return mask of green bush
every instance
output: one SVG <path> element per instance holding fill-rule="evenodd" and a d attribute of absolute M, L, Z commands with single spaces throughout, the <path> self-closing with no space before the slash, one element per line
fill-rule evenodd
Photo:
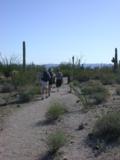
<path fill-rule="evenodd" d="M 21 86 L 19 87 L 27 85 L 34 84 L 36 79 L 36 72 L 31 70 L 28 70 L 24 71 L 19 71 L 15 76 L 13 80 L 14 85 L 17 86 Z"/>
<path fill-rule="evenodd" d="M 109 93 L 107 89 L 98 81 L 90 80 L 92 81 L 90 81 L 83 86 L 81 90 L 83 95 L 84 95 L 89 99 L 93 99 L 92 103 L 99 104 L 107 100 L 107 99 L 109 95 Z"/>
<path fill-rule="evenodd" d="M 47 144 L 48 144 L 49 151 L 52 153 L 56 153 L 59 149 L 60 147 L 64 146 L 67 140 L 66 136 L 65 135 L 62 131 L 56 131 L 56 132 L 51 134 L 51 135 L 48 136 Z"/>
<path fill-rule="evenodd" d="M 94 103 L 97 104 L 101 104 L 101 103 L 106 101 L 107 97 L 106 92 L 100 93 L 102 92 L 98 93 L 97 93 L 92 96 L 94 99 Z"/>
<path fill-rule="evenodd" d="M 18 68 L 19 61 L 17 57 L 13 56 L 9 58 L 5 57 L 3 57 L 0 53 L 0 72 L 6 77 L 10 77 L 11 75 L 12 70 L 15 70 L 13 69 Z"/>
<path fill-rule="evenodd" d="M 75 70 L 74 73 L 74 79 L 75 79 L 80 82 L 85 82 L 89 80 L 90 80 L 91 75 L 89 70 L 82 70 L 78 69 L 80 70 Z"/>
<path fill-rule="evenodd" d="M 120 73 L 117 74 L 115 79 L 117 84 L 120 84 L 120 74 L 119 76 Z"/>
<path fill-rule="evenodd" d="M 33 96 L 39 94 L 40 94 L 40 84 L 39 86 L 35 84 L 31 85 L 33 86 L 30 85 L 25 87 L 27 92 L 31 95 Z"/>
<path fill-rule="evenodd" d="M 85 84 L 82 89 L 82 92 L 84 92 L 84 94 L 90 94 L 101 91 L 103 90 L 103 86 L 100 81 L 94 80 L 90 80 L 86 83 Z"/>
<path fill-rule="evenodd" d="M 120 139 L 120 112 L 113 112 L 108 114 L 107 114 L 102 117 L 99 119 L 97 121 L 93 129 L 93 133 L 96 138 L 104 140 L 106 143 L 111 142 L 118 140 L 119 137 Z"/>
<path fill-rule="evenodd" d="M 102 83 L 102 84 L 106 85 L 110 85 L 115 83 L 115 75 L 111 73 L 112 74 L 105 74 L 103 73 L 100 78 L 100 79 Z"/>
<path fill-rule="evenodd" d="M 48 110 L 46 114 L 46 118 L 49 120 L 54 121 L 52 120 L 57 120 L 60 116 L 64 114 L 66 110 L 64 106 L 59 103 L 55 103 L 51 105 Z"/>
<path fill-rule="evenodd" d="M 80 85 L 79 81 L 75 80 L 72 82 L 72 84 L 73 86 L 77 87 L 81 86 Z"/>

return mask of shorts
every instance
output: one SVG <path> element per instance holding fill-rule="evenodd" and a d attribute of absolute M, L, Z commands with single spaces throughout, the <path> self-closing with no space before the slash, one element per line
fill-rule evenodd
<path fill-rule="evenodd" d="M 62 80 L 58 79 L 57 81 L 56 79 L 56 87 L 60 87 L 62 84 Z"/>
<path fill-rule="evenodd" d="M 49 85 L 52 85 L 53 84 L 53 80 L 51 78 L 49 81 Z"/>
<path fill-rule="evenodd" d="M 41 82 L 41 89 L 48 89 L 49 83 L 50 82 L 46 81 L 41 80 L 40 84 Z"/>

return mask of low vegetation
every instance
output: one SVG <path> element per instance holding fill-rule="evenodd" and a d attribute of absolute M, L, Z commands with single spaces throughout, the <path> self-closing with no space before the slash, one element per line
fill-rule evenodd
<path fill-rule="evenodd" d="M 74 91 L 80 99 L 78 102 L 83 103 L 84 109 L 87 105 L 87 109 L 91 109 L 91 106 L 98 106 L 96 105 L 103 106 L 104 105 L 99 105 L 103 103 L 107 101 L 110 95 L 108 88 L 107 90 L 107 85 L 120 84 L 120 79 L 119 72 L 114 73 L 111 67 L 96 68 L 92 69 L 90 68 L 86 68 L 77 65 L 73 67 L 71 64 L 61 64 L 60 67 L 64 75 L 69 77 L 71 82 L 70 83 L 71 90 L 75 90 Z M 21 65 L 11 64 L 6 60 L 3 64 L 1 61 L 0 70 L 1 75 L 0 80 L 2 85 L 1 90 L 2 94 L 5 93 L 10 92 L 14 89 L 17 100 L 17 103 L 22 103 L 29 102 L 35 95 L 40 93 L 40 88 L 38 79 L 36 74 L 43 69 L 39 66 L 30 65 L 26 66 L 25 70 L 22 70 Z M 113 113 L 108 113 L 99 118 L 96 122 L 94 127 L 92 131 L 89 135 L 91 137 L 95 144 L 96 149 L 104 150 L 105 145 L 110 144 L 113 142 L 116 142 L 120 140 L 120 112 L 111 112 Z M 55 154 L 60 148 L 66 144 L 67 140 L 65 133 L 61 131 L 57 131 L 49 135 L 47 141 L 48 148 L 51 154 Z M 57 120 L 67 112 L 66 107 L 62 104 L 57 102 L 51 104 L 45 116 L 47 121 L 52 122 Z M 116 90 L 116 94 L 120 96 L 120 86 Z M 84 125 L 82 123 L 78 129 L 80 130 L 84 129 Z M 16 71 L 14 76 L 11 76 L 14 69 Z M 3 79 L 2 76 L 6 76 Z"/>
<path fill-rule="evenodd" d="M 94 127 L 93 131 L 93 135 L 98 139 L 103 140 L 107 143 L 110 143 L 116 141 L 120 138 L 120 112 L 112 112 L 110 113 L 109 113 L 103 116 L 99 119 L 97 121 Z"/>
<path fill-rule="evenodd" d="M 19 60 L 17 59 L 19 58 L 12 57 L 9 59 L 0 55 L 0 93 L 6 95 L 3 93 L 8 93 L 15 94 L 18 96 L 14 96 L 14 103 L 20 103 L 29 102 L 36 94 L 40 94 L 40 88 L 39 79 L 37 75 L 41 71 L 43 67 L 42 66 L 38 66 L 33 64 L 29 65 L 26 65 L 25 71 L 24 69 L 23 71 L 23 66 L 21 65 Z M 9 104 L 9 102 L 6 103 Z"/>
<path fill-rule="evenodd" d="M 82 86 L 81 90 L 82 94 L 86 97 L 88 105 L 89 104 L 100 104 L 106 101 L 109 96 L 110 95 L 108 90 L 98 81 L 94 81 L 92 80 L 87 83 L 84 83 L 86 84 Z"/>
<path fill-rule="evenodd" d="M 65 133 L 62 131 L 57 131 L 53 133 L 48 136 L 47 143 L 49 150 L 52 154 L 56 153 L 60 148 L 66 144 L 67 140 Z"/>
<path fill-rule="evenodd" d="M 32 98 L 33 95 L 31 93 L 27 92 L 22 92 L 18 94 L 17 97 L 17 103 L 24 103 L 29 102 Z"/>
<path fill-rule="evenodd" d="M 88 109 L 90 107 L 88 106 L 96 105 L 100 104 L 106 101 L 107 101 L 107 100 L 110 95 L 109 91 L 107 91 L 109 90 L 105 88 L 107 87 L 104 87 L 100 81 L 96 80 L 90 80 L 88 81 L 83 83 L 79 83 L 79 81 L 74 81 L 70 84 L 72 89 L 77 95 L 80 99 L 80 101 L 83 105 L 83 106 Z"/>
<path fill-rule="evenodd" d="M 61 104 L 57 102 L 55 103 L 53 103 L 49 108 L 46 114 L 46 119 L 50 121 L 53 121 L 59 119 L 57 118 L 61 118 L 59 117 L 62 116 L 66 111 L 65 106 L 64 106 Z"/>
<path fill-rule="evenodd" d="M 103 152 L 107 151 L 107 149 L 113 149 L 113 147 L 120 145 L 120 112 L 117 112 L 113 111 L 115 112 L 110 112 L 99 117 L 97 121 L 96 121 L 91 133 L 88 134 L 87 143 L 93 150 L 93 151 L 95 155 L 96 156 L 100 155 Z"/>

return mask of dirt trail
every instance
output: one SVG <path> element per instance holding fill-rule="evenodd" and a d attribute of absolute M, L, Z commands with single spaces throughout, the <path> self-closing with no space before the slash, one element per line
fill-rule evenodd
<path fill-rule="evenodd" d="M 45 135 L 46 137 L 47 131 L 46 126 L 41 127 L 37 126 L 40 121 L 44 120 L 45 116 L 45 114 L 51 102 L 55 100 L 55 99 L 59 99 L 59 100 L 66 95 L 67 97 L 68 87 L 67 85 L 63 85 L 60 90 L 61 91 L 52 93 L 50 97 L 42 101 L 40 100 L 26 104 L 22 105 L 21 106 L 18 111 L 14 113 L 9 117 L 7 119 L 5 122 L 5 129 L 1 132 L 0 133 L 0 160 L 36 160 L 40 154 L 46 150 L 46 146 L 44 140 Z"/>
<path fill-rule="evenodd" d="M 96 120 L 101 114 L 106 113 L 110 107 L 117 107 L 116 103 L 119 104 L 119 97 L 112 97 L 117 98 L 116 101 L 111 99 L 106 104 L 90 110 L 87 112 L 81 112 L 82 105 L 79 103 L 77 103 L 78 99 L 74 94 L 68 94 L 69 89 L 69 85 L 63 84 L 58 93 L 55 87 L 50 97 L 42 101 L 41 101 L 39 96 L 36 101 L 24 104 L 9 116 L 6 119 L 5 117 L 4 128 L 2 131 L 0 129 L 0 160 L 41 160 L 42 155 L 44 155 L 48 149 L 45 141 L 47 136 L 57 128 L 62 128 L 71 138 L 69 142 L 59 150 L 63 152 L 61 160 L 65 160 L 64 156 L 68 160 L 102 160 L 106 159 L 113 160 L 113 159 L 120 160 L 119 150 L 120 152 L 120 147 L 112 148 L 103 153 L 96 157 L 92 150 L 86 143 L 86 139 L 88 135 L 93 127 Z M 54 124 L 47 125 L 44 123 L 45 118 L 45 114 L 51 103 L 56 101 L 63 103 L 67 108 L 69 112 L 64 115 L 61 120 Z M 84 124 L 82 129 L 78 130 L 78 126 L 80 126 L 80 124 Z M 48 158 L 43 160 L 52 160 Z M 113 92 L 114 87 L 111 91 Z"/>

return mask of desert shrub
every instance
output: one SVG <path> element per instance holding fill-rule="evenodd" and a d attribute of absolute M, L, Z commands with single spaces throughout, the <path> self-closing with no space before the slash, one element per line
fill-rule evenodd
<path fill-rule="evenodd" d="M 87 82 L 89 83 L 85 83 L 82 89 L 82 92 L 85 94 L 92 94 L 96 92 L 99 92 L 103 90 L 102 85 L 99 81 L 90 80 L 90 81 Z"/>
<path fill-rule="evenodd" d="M 32 92 L 35 96 L 35 94 L 40 94 L 40 86 L 35 86 L 37 85 L 33 86 L 32 91 Z"/>
<path fill-rule="evenodd" d="M 22 92 L 18 94 L 17 97 L 17 103 L 22 103 L 29 102 L 32 98 L 33 94 L 32 96 L 32 93 L 28 92 Z"/>
<path fill-rule="evenodd" d="M 80 85 L 79 81 L 75 80 L 74 80 L 71 85 L 76 86 L 74 87 L 79 87 Z"/>
<path fill-rule="evenodd" d="M 70 86 L 70 94 L 73 90 L 74 94 L 80 99 L 76 102 L 78 103 L 79 101 L 82 105 L 83 103 L 83 106 L 86 106 L 87 102 L 87 100 L 83 93 L 81 93 L 81 86 L 83 86 L 83 84 L 80 84 L 80 82 L 76 80 L 72 81 L 74 82 L 71 82 L 69 86 Z"/>
<path fill-rule="evenodd" d="M 120 72 L 119 74 L 117 74 L 115 79 L 117 84 L 120 84 L 120 74 L 119 76 Z"/>
<path fill-rule="evenodd" d="M 61 63 L 59 66 L 59 67 L 62 72 L 64 76 L 71 76 L 72 74 L 72 65 L 69 63 Z"/>
<path fill-rule="evenodd" d="M 101 74 L 100 81 L 101 79 L 102 84 L 106 85 L 110 85 L 114 83 L 115 83 L 115 75 L 111 73 L 112 74 Z"/>
<path fill-rule="evenodd" d="M 18 58 L 14 57 L 16 56 L 11 56 L 10 58 L 4 57 L 0 54 L 0 72 L 6 77 L 10 77 L 11 75 L 11 71 L 16 68 L 18 68 L 19 61 Z"/>
<path fill-rule="evenodd" d="M 73 67 L 73 65 L 69 63 L 65 64 L 62 64 L 59 66 L 61 70 L 64 75 L 65 76 L 69 76 L 73 78 L 75 80 L 80 81 L 78 82 L 83 82 L 87 81 L 91 78 L 93 71 L 92 70 L 88 68 L 88 70 L 86 67 L 86 69 L 81 65 L 80 67 L 79 65 L 76 61 L 76 63 Z"/>
<path fill-rule="evenodd" d="M 95 101 L 93 102 L 96 104 L 101 104 L 101 103 L 106 101 L 107 95 L 106 96 L 106 91 L 104 92 L 103 90 L 103 93 L 99 92 L 101 93 L 97 93 L 92 96 L 93 97 Z"/>
<path fill-rule="evenodd" d="M 28 93 L 33 96 L 38 95 L 36 94 L 40 94 L 40 85 L 33 84 L 32 87 L 30 83 L 30 85 L 24 87 L 24 89 L 21 89 L 24 91 Z M 20 92 L 21 92 L 21 91 L 20 90 Z"/>
<path fill-rule="evenodd" d="M 74 79 L 75 79 L 80 82 L 85 82 L 89 80 L 91 76 L 90 73 L 90 71 L 84 70 L 86 71 L 82 70 L 75 70 L 74 73 Z"/>
<path fill-rule="evenodd" d="M 36 75 L 37 74 L 33 71 L 20 71 L 20 73 L 19 71 L 17 75 L 16 73 L 16 77 L 15 75 L 13 83 L 17 86 L 19 87 L 20 85 L 20 87 L 23 86 L 33 84 L 35 83 Z"/>
<path fill-rule="evenodd" d="M 112 112 L 110 113 L 105 115 L 96 121 L 95 125 L 93 129 L 93 134 L 96 138 L 104 140 L 107 143 L 112 142 L 118 140 L 119 137 L 120 139 L 120 112 Z"/>
<path fill-rule="evenodd" d="M 49 150 L 51 153 L 56 153 L 60 148 L 60 147 L 64 146 L 67 140 L 66 135 L 65 136 L 64 132 L 60 131 L 56 131 L 56 132 L 49 135 L 48 138 L 47 142 Z"/>
<path fill-rule="evenodd" d="M 59 103 L 53 103 L 49 108 L 46 114 L 46 118 L 49 120 L 54 121 L 52 120 L 57 120 L 60 116 L 64 114 L 66 110 L 64 106 Z"/>
<path fill-rule="evenodd" d="M 98 81 L 90 80 L 92 81 L 90 81 L 84 85 L 81 89 L 82 94 L 85 95 L 90 102 L 91 104 L 91 100 L 89 99 L 93 99 L 92 103 L 99 104 L 107 100 L 107 99 L 109 95 L 109 93 L 107 89 Z"/>

